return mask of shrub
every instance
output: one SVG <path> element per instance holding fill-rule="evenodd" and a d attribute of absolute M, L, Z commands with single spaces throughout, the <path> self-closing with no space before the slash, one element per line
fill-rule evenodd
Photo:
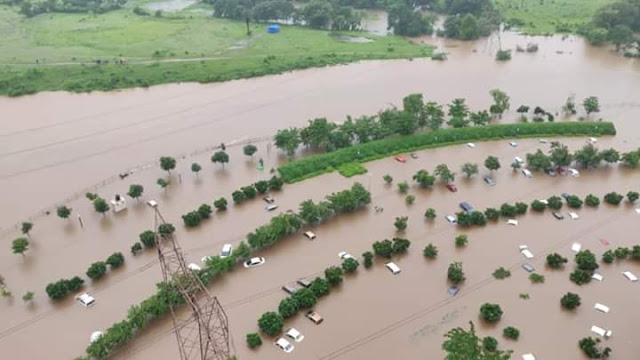
<path fill-rule="evenodd" d="M 570 280 L 578 285 L 582 285 L 590 282 L 592 278 L 591 279 L 592 274 L 590 272 L 582 270 L 577 269 L 570 274 Z"/>
<path fill-rule="evenodd" d="M 197 212 L 201 219 L 204 219 L 209 218 L 212 212 L 212 207 L 207 204 L 203 204 L 198 208 Z"/>
<path fill-rule="evenodd" d="M 329 294 L 330 290 L 329 284 L 328 283 L 325 279 L 318 277 L 316 277 L 311 283 L 310 287 L 309 285 L 309 290 L 318 298 Z"/>
<path fill-rule="evenodd" d="M 602 349 L 597 345 L 600 343 L 600 339 L 594 339 L 590 337 L 580 339 L 579 346 L 584 353 L 589 358 L 595 359 L 608 358 L 612 350 L 608 346 Z"/>
<path fill-rule="evenodd" d="M 365 268 L 369 268 L 372 266 L 373 262 L 373 253 L 372 253 L 368 251 L 362 254 L 364 261 L 363 260 Z"/>
<path fill-rule="evenodd" d="M 162 236 L 170 236 L 175 232 L 175 228 L 172 224 L 168 223 L 163 223 L 165 224 L 160 224 L 158 227 L 158 233 Z"/>
<path fill-rule="evenodd" d="M 258 193 L 262 194 L 266 193 L 269 189 L 269 181 L 265 180 L 262 180 L 255 183 L 254 186 Z"/>
<path fill-rule="evenodd" d="M 133 243 L 135 244 L 131 246 L 131 250 L 130 248 L 132 254 L 135 255 L 140 251 L 142 250 L 142 246 L 140 242 Z"/>
<path fill-rule="evenodd" d="M 570 208 L 581 208 L 583 204 L 583 201 L 577 196 L 573 195 L 569 195 L 566 199 L 567 203 Z"/>
<path fill-rule="evenodd" d="M 497 209 L 493 208 L 487 208 L 484 213 L 487 219 L 493 220 L 497 220 L 499 217 L 500 213 Z"/>
<path fill-rule="evenodd" d="M 262 315 L 258 321 L 258 325 L 261 330 L 267 334 L 271 336 L 275 336 L 282 330 L 284 323 L 283 317 L 279 314 L 274 312 L 267 312 Z"/>
<path fill-rule="evenodd" d="M 96 280 L 102 277 L 106 272 L 107 268 L 105 262 L 94 262 L 89 268 L 86 273 L 86 275 L 90 278 L 94 280 Z"/>
<path fill-rule="evenodd" d="M 630 252 L 628 248 L 624 247 L 619 247 L 615 249 L 614 254 L 617 260 L 623 260 L 625 259 L 629 256 Z"/>
<path fill-rule="evenodd" d="M 407 205 L 411 205 L 413 204 L 415 200 L 415 196 L 413 195 L 409 195 L 405 198 L 405 202 Z"/>
<path fill-rule="evenodd" d="M 519 337 L 520 332 L 519 331 L 517 328 L 513 327 L 506 327 L 503 331 L 503 336 L 510 339 L 517 340 Z"/>
<path fill-rule="evenodd" d="M 473 211 L 470 215 L 470 220 L 473 225 L 482 226 L 486 225 L 486 219 L 485 215 L 481 212 L 477 211 Z"/>
<path fill-rule="evenodd" d="M 492 323 L 496 322 L 500 320 L 503 313 L 501 307 L 497 304 L 486 303 L 481 306 L 480 311 L 481 316 L 484 321 Z"/>
<path fill-rule="evenodd" d="M 497 279 L 504 279 L 511 276 L 511 272 L 508 270 L 502 267 L 500 267 L 494 271 L 492 275 Z"/>
<path fill-rule="evenodd" d="M 640 194 L 637 192 L 633 191 L 629 191 L 626 195 L 629 202 L 633 203 L 639 199 L 640 198 Z"/>
<path fill-rule="evenodd" d="M 358 261 L 352 258 L 348 258 L 343 261 L 342 266 L 344 273 L 351 273 L 357 270 L 357 269 L 359 265 Z"/>
<path fill-rule="evenodd" d="M 281 190 L 284 184 L 284 182 L 282 178 L 275 176 L 273 176 L 269 181 L 269 186 L 271 190 L 277 190 L 275 191 Z"/>
<path fill-rule="evenodd" d="M 604 252 L 602 256 L 602 261 L 605 263 L 610 264 L 614 261 L 615 257 L 614 253 L 612 250 L 608 250 Z"/>
<path fill-rule="evenodd" d="M 248 333 L 246 336 L 247 346 L 248 344 L 249 348 L 253 349 L 261 345 L 262 345 L 262 341 L 260 335 L 256 333 Z"/>
<path fill-rule="evenodd" d="M 535 273 L 533 273 L 529 275 L 529 277 L 530 281 L 535 284 L 538 283 L 544 283 L 545 279 L 546 278 L 542 275 Z"/>
<path fill-rule="evenodd" d="M 588 250 L 584 250 L 579 252 L 575 256 L 575 261 L 581 271 L 582 270 L 592 272 L 599 267 L 597 263 L 596 258 L 594 254 Z"/>
<path fill-rule="evenodd" d="M 404 253 L 407 251 L 410 246 L 410 241 L 406 239 L 402 238 L 393 238 L 392 249 L 393 253 L 397 254 Z"/>
<path fill-rule="evenodd" d="M 67 295 L 69 291 L 68 286 L 68 280 L 63 279 L 57 282 L 48 284 L 45 289 L 48 296 L 53 300 L 61 299 Z"/>
<path fill-rule="evenodd" d="M 429 220 L 432 220 L 436 218 L 436 210 L 432 208 L 428 208 L 425 213 L 425 217 Z"/>
<path fill-rule="evenodd" d="M 150 248 L 155 247 L 155 234 L 152 230 L 149 230 L 145 231 L 139 235 L 140 242 L 145 246 L 143 247 Z"/>
<path fill-rule="evenodd" d="M 328 282 L 331 286 L 336 286 L 342 283 L 343 279 L 342 277 L 343 273 L 341 269 L 338 267 L 333 266 L 328 268 L 325 271 L 325 277 Z"/>
<path fill-rule="evenodd" d="M 531 208 L 535 211 L 540 212 L 544 211 L 546 209 L 546 205 L 542 202 L 538 200 L 534 200 L 531 204 Z"/>
<path fill-rule="evenodd" d="M 520 202 L 516 202 L 515 205 L 515 210 L 516 214 L 524 214 L 527 212 L 528 206 L 526 203 Z"/>
<path fill-rule="evenodd" d="M 576 308 L 581 305 L 581 300 L 579 295 L 569 292 L 563 296 L 560 301 L 561 305 L 563 308 L 571 310 Z"/>
<path fill-rule="evenodd" d="M 511 217 L 515 216 L 517 211 L 515 206 L 510 204 L 505 203 L 501 205 L 500 210 L 501 215 L 505 217 Z"/>
<path fill-rule="evenodd" d="M 384 175 L 383 178 L 384 182 L 388 185 L 389 185 L 393 182 L 393 178 L 390 175 L 386 174 L 388 175 Z"/>
<path fill-rule="evenodd" d="M 546 261 L 549 267 L 553 269 L 557 269 L 561 268 L 564 264 L 568 262 L 567 258 L 564 257 L 556 253 L 552 253 L 547 256 Z"/>
<path fill-rule="evenodd" d="M 285 298 L 281 300 L 278 307 L 278 311 L 281 316 L 286 319 L 287 318 L 291 317 L 297 313 L 299 309 L 299 305 L 297 301 L 290 297 L 289 298 Z"/>
<path fill-rule="evenodd" d="M 619 205 L 622 200 L 624 197 L 621 195 L 615 192 L 609 192 L 611 193 L 607 193 L 604 197 L 605 202 L 612 205 Z"/>
<path fill-rule="evenodd" d="M 466 278 L 462 268 L 462 263 L 458 262 L 454 262 L 456 263 L 451 263 L 448 268 L 447 275 L 448 279 L 454 284 L 458 284 L 464 281 Z"/>
<path fill-rule="evenodd" d="M 548 203 L 547 206 L 552 209 L 555 210 L 559 210 L 563 205 L 562 198 L 561 198 L 557 196 L 553 196 L 547 199 Z"/>
<path fill-rule="evenodd" d="M 600 204 L 600 200 L 596 195 L 590 194 L 585 197 L 585 204 L 590 207 L 598 207 Z"/>
<path fill-rule="evenodd" d="M 255 187 L 251 185 L 250 186 L 246 186 L 241 188 L 241 190 L 247 199 L 252 199 L 256 197 L 257 193 L 257 191 Z"/>
<path fill-rule="evenodd" d="M 183 221 L 185 226 L 190 227 L 195 227 L 199 225 L 201 220 L 201 218 L 198 212 L 196 211 L 192 211 L 182 216 Z"/>
<path fill-rule="evenodd" d="M 243 202 L 246 198 L 246 195 L 241 191 L 240 191 L 237 190 L 232 193 L 232 198 L 234 202 L 234 203 L 239 204 Z"/>
<path fill-rule="evenodd" d="M 431 259 L 435 259 L 437 256 L 438 252 L 437 247 L 430 243 L 431 244 L 426 245 L 423 251 L 423 255 L 428 258 Z"/>
<path fill-rule="evenodd" d="M 227 209 L 227 204 L 228 206 L 227 200 L 223 197 L 220 198 L 214 201 L 214 207 L 219 211 L 223 211 Z"/>
<path fill-rule="evenodd" d="M 351 163 L 341 164 L 337 169 L 341 175 L 348 178 L 352 177 L 356 175 L 359 175 L 367 173 L 367 169 L 361 164 L 357 162 L 353 162 Z"/>
<path fill-rule="evenodd" d="M 467 245 L 468 241 L 468 237 L 466 234 L 462 234 L 455 237 L 455 243 L 456 247 L 463 247 Z"/>
<path fill-rule="evenodd" d="M 404 182 L 398 183 L 398 188 L 399 192 L 403 193 L 407 193 L 409 189 L 409 186 L 407 182 L 405 180 Z"/>
<path fill-rule="evenodd" d="M 124 255 L 120 252 L 116 252 L 108 257 L 105 262 L 108 265 L 113 269 L 117 268 L 123 265 L 125 261 Z"/>
<path fill-rule="evenodd" d="M 482 339 L 482 345 L 485 350 L 491 352 L 495 351 L 497 349 L 498 343 L 497 339 L 489 336 Z"/>
<path fill-rule="evenodd" d="M 393 252 L 393 244 L 390 240 L 386 239 L 385 240 L 373 243 L 373 248 L 375 255 L 386 258 L 390 258 Z"/>
<path fill-rule="evenodd" d="M 312 307 L 317 303 L 317 298 L 315 294 L 309 289 L 300 289 L 291 296 L 293 300 L 295 300 L 298 305 L 300 309 L 307 309 Z"/>

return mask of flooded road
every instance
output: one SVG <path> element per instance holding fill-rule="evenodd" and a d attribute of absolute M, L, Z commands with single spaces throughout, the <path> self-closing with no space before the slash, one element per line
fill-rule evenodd
<path fill-rule="evenodd" d="M 16 99 L 0 99 L 3 122 L 0 132 L 1 241 L 0 270 L 15 298 L 0 300 L 0 349 L 14 357 L 67 359 L 82 354 L 92 331 L 103 329 L 125 317 L 128 307 L 148 297 L 161 277 L 154 250 L 132 258 L 128 251 L 140 232 L 152 227 L 152 211 L 132 200 L 126 214 L 99 216 L 83 196 L 67 203 L 75 210 L 68 221 L 51 214 L 35 217 L 30 249 L 24 258 L 9 253 L 11 240 L 19 235 L 12 225 L 87 187 L 114 177 L 95 191 L 107 198 L 124 193 L 131 182 L 145 185 L 143 200 L 159 199 L 164 217 L 178 226 L 177 237 L 191 262 L 217 252 L 223 243 L 237 244 L 246 234 L 272 217 L 257 199 L 205 221 L 198 229 L 184 230 L 179 216 L 219 197 L 269 175 L 255 170 L 257 157 L 264 157 L 266 170 L 287 159 L 260 140 L 254 160 L 243 156 L 241 146 L 229 146 L 231 161 L 224 169 L 209 162 L 211 151 L 194 150 L 272 135 L 279 128 L 303 125 L 309 118 L 325 116 L 338 122 L 348 115 L 370 114 L 389 104 L 400 104 L 404 95 L 421 91 L 427 99 L 442 102 L 465 96 L 472 108 L 487 108 L 490 89 L 499 88 L 510 94 L 513 109 L 524 103 L 557 110 L 573 92 L 578 100 L 595 94 L 604 106 L 599 116 L 616 123 L 618 136 L 599 140 L 600 149 L 612 146 L 624 151 L 639 147 L 640 64 L 587 46 L 572 36 L 564 41 L 559 38 L 536 38 L 541 50 L 536 54 L 516 53 L 509 63 L 494 62 L 495 38 L 473 43 L 441 43 L 450 55 L 447 62 L 424 60 L 363 63 L 211 85 L 172 85 L 110 93 L 83 94 L 47 93 Z M 263 253 L 268 262 L 262 267 L 249 270 L 238 268 L 211 286 L 228 312 L 239 359 L 279 359 L 283 356 L 268 340 L 256 353 L 245 348 L 244 335 L 256 331 L 256 320 L 263 312 L 275 309 L 285 295 L 279 287 L 298 278 L 322 272 L 327 266 L 339 263 L 337 253 L 344 250 L 358 256 L 376 241 L 396 236 L 392 224 L 395 216 L 409 215 L 409 228 L 403 236 L 413 241 L 408 255 L 396 259 L 403 272 L 392 277 L 379 262 L 370 270 L 361 269 L 316 306 L 326 321 L 317 327 L 300 315 L 285 324 L 300 329 L 307 337 L 290 356 L 300 359 L 349 359 L 399 357 L 404 359 L 441 358 L 442 336 L 448 329 L 475 321 L 482 336 L 491 335 L 500 339 L 501 347 L 514 349 L 517 356 L 530 351 L 541 359 L 580 358 L 577 342 L 593 324 L 614 330 L 614 336 L 605 343 L 613 348 L 613 359 L 626 359 L 640 350 L 633 336 L 639 315 L 634 309 L 640 290 L 618 274 L 626 269 L 640 274 L 640 266 L 630 261 L 601 267 L 606 281 L 578 287 L 567 280 L 573 263 L 562 271 L 540 271 L 547 277 L 545 284 L 531 285 L 520 265 L 523 260 L 517 245 L 527 244 L 536 256 L 532 263 L 541 270 L 547 253 L 555 250 L 571 259 L 570 244 L 577 240 L 600 256 L 607 249 L 598 240 L 605 237 L 613 247 L 639 244 L 628 232 L 637 227 L 638 216 L 629 205 L 581 210 L 579 221 L 556 221 L 549 213 L 525 215 L 517 228 L 507 227 L 504 222 L 469 231 L 470 243 L 464 250 L 455 249 L 452 239 L 459 230 L 447 224 L 441 216 L 457 211 L 460 200 L 481 209 L 519 200 L 527 201 L 567 191 L 581 195 L 639 190 L 638 173 L 612 167 L 582 172 L 580 179 L 541 176 L 528 180 L 506 168 L 512 157 L 534 151 L 539 145 L 536 140 L 525 140 L 515 149 L 502 142 L 480 144 L 474 149 L 456 147 L 419 152 L 420 159 L 401 165 L 388 158 L 367 164 L 370 175 L 347 179 L 331 174 L 286 187 L 274 195 L 283 212 L 310 197 L 317 200 L 358 180 L 373 191 L 374 204 L 386 208 L 381 215 L 368 210 L 335 219 L 317 229 L 318 240 L 310 242 L 296 236 Z M 489 188 L 479 179 L 456 179 L 460 191 L 451 194 L 439 185 L 432 190 L 411 189 L 417 202 L 409 208 L 395 189 L 383 186 L 381 177 L 388 172 L 398 181 L 409 180 L 417 170 L 447 163 L 454 170 L 467 161 L 482 163 L 488 154 L 498 156 L 504 166 L 496 175 L 497 186 Z M 84 274 L 89 265 L 117 251 L 126 253 L 126 265 L 97 282 L 89 281 L 87 289 L 96 296 L 97 305 L 88 310 L 69 299 L 53 305 L 44 294 L 45 283 Z M 125 359 L 177 359 L 170 321 L 159 321 L 115 357 Z M 155 185 L 156 179 L 167 175 L 155 166 L 147 166 L 121 181 L 116 174 L 156 161 L 159 156 L 184 154 L 166 192 Z M 462 261 L 468 278 L 459 295 L 452 299 L 446 293 L 446 267 L 452 261 Z M 480 326 L 476 315 L 481 304 L 492 300 L 501 304 L 506 314 L 496 328 Z M 580 293 L 584 302 L 575 314 L 559 310 L 559 297 L 567 291 Z M 435 243 L 441 252 L 434 262 L 425 261 L 420 252 L 426 243 Z M 518 326 L 522 334 L 517 342 L 502 340 L 500 333 L 505 326 Z M 501 283 L 490 275 L 499 266 L 512 267 L 512 277 Z M 434 207 L 440 215 L 433 225 L 423 221 L 425 208 Z M 35 306 L 25 306 L 19 298 L 27 291 L 36 291 Z M 610 314 L 599 314 L 591 308 L 596 301 L 612 307 Z M 502 37 L 503 44 L 526 44 L 530 39 Z M 204 166 L 197 177 L 188 170 L 194 160 Z M 584 138 L 563 141 L 575 148 L 584 145 Z M 47 340 L 46 346 L 31 347 L 34 338 Z M 529 301 L 517 298 L 523 291 L 530 294 Z M 78 213 L 84 218 L 84 228 L 75 221 Z M 502 121 L 513 121 L 512 113 Z M 61 323 L 69 324 L 61 334 Z"/>

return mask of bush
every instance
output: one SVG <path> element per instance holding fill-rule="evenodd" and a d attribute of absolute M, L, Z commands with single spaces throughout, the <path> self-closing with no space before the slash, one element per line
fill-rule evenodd
<path fill-rule="evenodd" d="M 486 219 L 485 215 L 481 212 L 477 211 L 472 211 L 470 215 L 470 220 L 473 225 L 482 226 L 486 225 Z"/>
<path fill-rule="evenodd" d="M 629 256 L 630 252 L 628 248 L 624 247 L 619 247 L 615 249 L 614 254 L 617 260 L 623 260 L 625 259 Z"/>
<path fill-rule="evenodd" d="M 546 261 L 548 266 L 553 269 L 557 269 L 562 268 L 564 264 L 568 262 L 568 259 L 556 253 L 552 253 L 547 256 Z"/>
<path fill-rule="evenodd" d="M 487 208 L 484 213 L 487 219 L 494 220 L 498 220 L 500 213 L 497 209 L 493 208 Z"/>
<path fill-rule="evenodd" d="M 571 310 L 576 308 L 581 305 L 581 300 L 579 295 L 569 292 L 563 296 L 560 301 L 563 308 Z"/>
<path fill-rule="evenodd" d="M 633 191 L 629 191 L 626 195 L 629 202 L 633 203 L 639 199 L 640 198 L 640 194 L 637 192 Z"/>
<path fill-rule="evenodd" d="M 385 240 L 378 242 L 373 243 L 373 248 L 375 255 L 386 258 L 390 258 L 393 253 L 393 244 L 390 240 L 386 239 Z"/>
<path fill-rule="evenodd" d="M 605 359 L 609 357 L 612 350 L 608 346 L 602 349 L 597 345 L 600 343 L 600 339 L 594 339 L 590 337 L 580 339 L 579 346 L 588 358 L 597 359 L 605 358 Z"/>
<path fill-rule="evenodd" d="M 466 234 L 462 234 L 455 237 L 455 243 L 456 247 L 463 247 L 467 245 L 468 241 L 468 237 Z"/>
<path fill-rule="evenodd" d="M 573 195 L 569 195 L 566 199 L 567 203 L 570 208 L 581 208 L 583 204 L 583 201 L 577 196 Z"/>
<path fill-rule="evenodd" d="M 415 196 L 413 195 L 409 195 L 405 198 L 405 202 L 407 205 L 411 205 L 413 204 L 415 200 Z"/>
<path fill-rule="evenodd" d="M 586 271 L 577 269 L 570 274 L 570 280 L 578 285 L 582 285 L 590 282 L 592 278 L 590 277 L 592 276 L 591 272 Z"/>
<path fill-rule="evenodd" d="M 102 277 L 106 272 L 107 268 L 105 262 L 94 262 L 89 268 L 86 273 L 86 275 L 90 278 L 94 280 L 96 280 Z"/>
<path fill-rule="evenodd" d="M 498 343 L 497 339 L 489 336 L 482 339 L 482 345 L 485 350 L 491 352 L 495 351 L 497 349 Z"/>
<path fill-rule="evenodd" d="M 505 217 L 513 217 L 516 215 L 517 211 L 515 206 L 510 204 L 505 203 L 501 205 L 500 210 L 501 215 Z"/>
<path fill-rule="evenodd" d="M 454 284 L 458 284 L 464 281 L 466 278 L 462 268 L 462 263 L 458 262 L 457 262 L 450 264 L 448 268 L 447 275 L 448 279 Z"/>
<path fill-rule="evenodd" d="M 542 202 L 538 200 L 534 200 L 531 204 L 531 208 L 535 211 L 540 212 L 544 211 L 546 209 L 546 205 Z"/>
<path fill-rule="evenodd" d="M 212 207 L 207 204 L 203 204 L 198 208 L 197 212 L 199 215 L 201 219 L 205 219 L 209 218 L 212 212 Z"/>
<path fill-rule="evenodd" d="M 343 261 L 342 266 L 344 273 L 351 273 L 357 270 L 357 269 L 359 265 L 358 261 L 352 258 L 348 258 Z"/>
<path fill-rule="evenodd" d="M 535 284 L 540 283 L 544 283 L 545 279 L 546 278 L 542 275 L 535 273 L 533 273 L 529 275 L 529 277 L 530 281 Z"/>
<path fill-rule="evenodd" d="M 135 255 L 140 251 L 142 250 L 142 246 L 140 242 L 133 243 L 135 244 L 131 246 L 131 250 L 130 248 L 132 254 Z"/>
<path fill-rule="evenodd" d="M 520 202 L 516 202 L 515 205 L 515 210 L 516 214 L 524 214 L 527 212 L 528 206 L 526 203 Z"/>
<path fill-rule="evenodd" d="M 277 190 L 275 191 L 281 190 L 284 184 L 284 182 L 282 178 L 275 176 L 273 176 L 269 181 L 269 186 L 271 190 Z"/>
<path fill-rule="evenodd" d="M 436 131 L 422 132 L 407 136 L 391 137 L 380 140 L 359 144 L 327 153 L 302 158 L 288 163 L 278 168 L 279 173 L 286 182 L 290 183 L 314 176 L 336 169 L 342 164 L 358 161 L 364 162 L 382 158 L 396 153 L 448 145 L 452 143 L 464 143 L 472 141 L 509 137 L 509 138 L 546 136 L 551 135 L 614 135 L 616 130 L 611 122 L 548 122 L 547 123 L 505 124 L 490 125 L 479 127 L 441 129 Z"/>
<path fill-rule="evenodd" d="M 201 220 L 201 218 L 198 212 L 196 211 L 192 211 L 182 216 L 183 221 L 185 226 L 188 227 L 195 227 L 199 225 Z"/>
<path fill-rule="evenodd" d="M 388 185 L 389 185 L 393 182 L 393 178 L 390 175 L 386 174 L 388 175 L 384 175 L 383 178 L 384 182 Z"/>
<path fill-rule="evenodd" d="M 435 259 L 437 256 L 438 252 L 437 247 L 432 244 L 428 244 L 424 249 L 423 251 L 423 255 L 428 258 L 431 259 Z"/>
<path fill-rule="evenodd" d="M 608 250 L 604 252 L 602 256 L 602 261 L 605 263 L 610 264 L 614 261 L 615 257 L 614 253 L 612 250 Z"/>
<path fill-rule="evenodd" d="M 315 294 L 309 289 L 300 289 L 291 296 L 293 300 L 295 300 L 300 309 L 307 309 L 312 307 L 317 303 L 317 298 Z"/>
<path fill-rule="evenodd" d="M 68 280 L 62 279 L 54 283 L 48 284 L 45 289 L 47 294 L 52 300 L 56 300 L 64 298 L 68 293 L 77 291 L 84 286 L 84 280 L 77 276 L 76 276 Z"/>
<path fill-rule="evenodd" d="M 248 344 L 249 348 L 253 349 L 261 345 L 262 345 L 262 341 L 260 335 L 256 333 L 250 333 L 246 335 L 247 346 Z"/>
<path fill-rule="evenodd" d="M 241 188 L 241 190 L 247 199 L 252 199 L 256 197 L 257 193 L 257 191 L 255 187 L 251 185 L 250 186 L 246 186 Z"/>
<path fill-rule="evenodd" d="M 255 183 L 254 186 L 258 193 L 262 194 L 266 193 L 269 189 L 269 181 L 263 180 L 262 180 Z"/>
<path fill-rule="evenodd" d="M 592 194 L 590 194 L 585 197 L 585 204 L 590 207 L 598 207 L 600 204 L 600 199 L 596 196 Z"/>
<path fill-rule="evenodd" d="M 399 192 L 403 193 L 407 193 L 409 189 L 409 186 L 407 182 L 405 180 L 404 182 L 398 183 L 398 188 Z"/>
<path fill-rule="evenodd" d="M 227 209 L 228 201 L 223 197 L 220 198 L 214 201 L 214 207 L 219 211 L 223 211 Z"/>
<path fill-rule="evenodd" d="M 237 190 L 232 193 L 232 198 L 234 202 L 234 203 L 239 204 L 243 202 L 246 198 L 246 195 L 241 191 L 240 191 Z"/>
<path fill-rule="evenodd" d="M 497 304 L 486 303 L 481 306 L 480 311 L 481 316 L 484 321 L 492 323 L 496 322 L 500 320 L 503 313 L 500 306 Z"/>
<path fill-rule="evenodd" d="M 561 198 L 558 196 L 553 196 L 547 199 L 548 203 L 547 206 L 552 209 L 555 210 L 559 210 L 563 205 L 562 198 Z"/>
<path fill-rule="evenodd" d="M 499 279 L 501 280 L 511 276 L 511 272 L 508 270 L 502 267 L 500 267 L 494 271 L 492 275 L 497 279 Z"/>
<path fill-rule="evenodd" d="M 513 327 L 506 327 L 503 331 L 503 336 L 510 339 L 517 340 L 519 337 L 520 332 L 519 331 L 517 328 Z"/>
<path fill-rule="evenodd" d="M 582 270 L 592 272 L 599 267 L 597 263 L 596 258 L 594 254 L 588 250 L 584 250 L 579 252 L 575 256 L 575 261 L 581 271 Z"/>
<path fill-rule="evenodd" d="M 621 195 L 615 192 L 609 192 L 611 193 L 607 193 L 604 197 L 605 202 L 612 205 L 619 205 L 622 200 L 624 197 Z"/>
<path fill-rule="evenodd" d="M 340 165 L 337 169 L 341 175 L 348 178 L 352 177 L 356 175 L 359 175 L 367 173 L 367 169 L 361 164 L 357 162 L 351 162 L 353 163 L 348 163 Z"/>
<path fill-rule="evenodd" d="M 396 254 L 405 253 L 408 249 L 410 246 L 410 241 L 406 239 L 402 238 L 393 238 L 392 251 Z"/>
<path fill-rule="evenodd" d="M 108 265 L 113 269 L 117 268 L 123 265 L 125 261 L 124 255 L 120 252 L 116 252 L 108 257 L 105 262 Z"/>
<path fill-rule="evenodd" d="M 328 283 L 325 279 L 318 277 L 316 277 L 312 282 L 310 286 L 309 285 L 309 290 L 318 298 L 329 294 L 330 290 L 329 284 Z"/>
<path fill-rule="evenodd" d="M 155 247 L 155 234 L 152 230 L 149 230 L 145 231 L 139 235 L 140 242 L 144 245 L 145 248 L 151 248 Z"/>
<path fill-rule="evenodd" d="M 170 236 L 175 232 L 175 228 L 172 224 L 168 223 L 163 223 L 165 224 L 160 224 L 158 227 L 158 233 L 162 236 Z"/>
<path fill-rule="evenodd" d="M 258 325 L 261 330 L 265 333 L 271 336 L 275 336 L 282 330 L 284 323 L 284 319 L 280 314 L 273 312 L 267 312 L 262 315 L 258 321 Z"/>
<path fill-rule="evenodd" d="M 428 208 L 425 213 L 425 217 L 429 220 L 432 220 L 436 218 L 436 210 L 432 208 Z"/>
<path fill-rule="evenodd" d="M 281 316 L 286 319 L 287 318 L 291 317 L 297 313 L 299 309 L 299 305 L 297 301 L 290 297 L 288 298 L 282 299 L 278 307 L 278 311 Z"/>
<path fill-rule="evenodd" d="M 342 277 L 343 273 L 341 269 L 338 267 L 333 266 L 326 269 L 324 273 L 325 273 L 325 277 L 328 282 L 331 286 L 336 286 L 342 283 L 343 279 Z"/>
<path fill-rule="evenodd" d="M 372 266 L 373 262 L 373 253 L 372 253 L 368 251 L 362 254 L 364 261 L 363 260 L 365 268 L 369 268 Z"/>

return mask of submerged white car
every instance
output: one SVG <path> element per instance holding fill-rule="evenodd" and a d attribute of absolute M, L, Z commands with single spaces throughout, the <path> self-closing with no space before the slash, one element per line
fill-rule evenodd
<path fill-rule="evenodd" d="M 288 353 L 292 352 L 294 350 L 294 346 L 285 339 L 284 338 L 280 338 L 276 341 L 275 345 L 285 352 Z"/>
<path fill-rule="evenodd" d="M 250 268 L 262 265 L 266 262 L 264 261 L 266 261 L 264 257 L 254 257 L 244 262 L 244 264 L 243 264 L 245 268 Z"/>
<path fill-rule="evenodd" d="M 285 335 L 289 337 L 295 341 L 296 342 L 301 342 L 305 338 L 303 334 L 301 334 L 298 330 L 294 328 L 291 328 L 286 331 Z"/>
<path fill-rule="evenodd" d="M 232 250 L 233 248 L 231 244 L 224 244 L 221 251 L 220 256 L 220 258 L 225 258 L 231 255 L 232 254 Z"/>
<path fill-rule="evenodd" d="M 340 252 L 339 251 L 338 255 L 341 259 L 345 260 L 350 259 L 355 259 L 352 255 L 344 251 Z"/>
<path fill-rule="evenodd" d="M 77 296 L 76 295 L 76 300 L 81 304 L 86 307 L 90 307 L 94 305 L 95 303 L 95 298 L 94 298 L 90 295 L 88 293 L 84 293 Z"/>

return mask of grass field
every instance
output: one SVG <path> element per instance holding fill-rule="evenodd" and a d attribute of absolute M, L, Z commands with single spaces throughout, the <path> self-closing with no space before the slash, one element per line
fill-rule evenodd
<path fill-rule="evenodd" d="M 614 2 L 616 0 L 493 0 L 505 20 L 516 19 L 523 21 L 525 25 L 519 28 L 524 32 L 528 34 L 548 34 L 558 32 L 574 32 L 578 26 L 589 22 L 597 9 L 604 5 Z"/>
<path fill-rule="evenodd" d="M 160 17 L 135 15 L 132 11 L 133 3 L 128 8 L 100 15 L 78 14 L 43 14 L 30 19 L 18 14 L 16 8 L 0 7 L 0 95 L 17 95 L 46 90 L 60 90 L 79 91 L 103 90 L 186 81 L 209 82 L 277 73 L 289 70 L 370 59 L 406 58 L 431 56 L 432 48 L 416 45 L 400 37 L 376 37 L 357 32 L 353 36 L 368 36 L 373 42 L 361 43 L 344 42 L 334 33 L 293 26 L 285 26 L 279 35 L 266 34 L 264 24 L 252 24 L 252 36 L 247 37 L 244 23 L 212 18 L 204 5 L 196 5 L 179 12 Z M 114 65 L 113 60 L 120 57 L 128 59 L 128 66 Z M 110 60 L 110 64 L 98 66 L 92 65 L 96 59 Z"/>

